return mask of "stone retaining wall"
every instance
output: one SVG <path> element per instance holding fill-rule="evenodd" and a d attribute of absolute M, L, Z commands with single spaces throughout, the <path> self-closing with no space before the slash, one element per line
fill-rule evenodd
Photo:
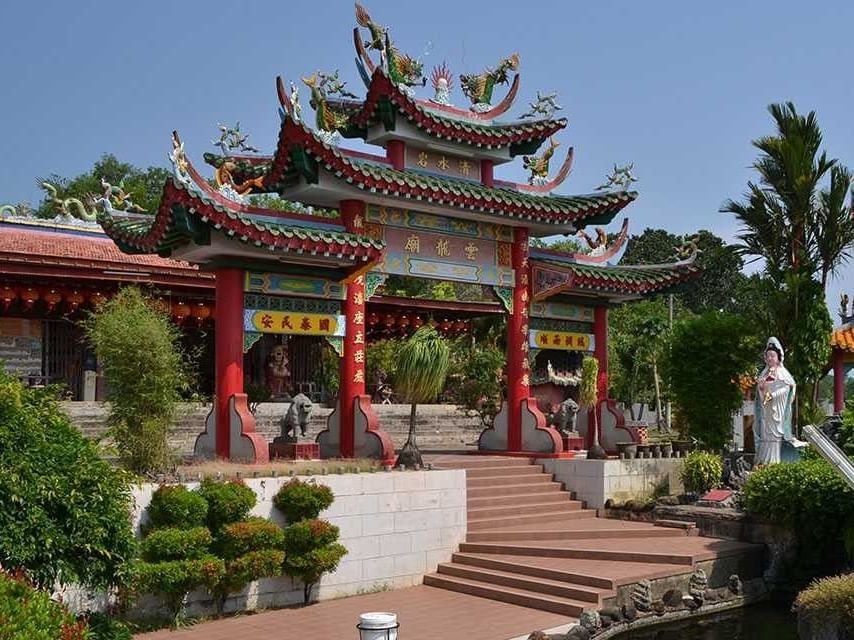
<path fill-rule="evenodd" d="M 575 493 L 577 499 L 584 501 L 588 508 L 601 509 L 609 499 L 623 502 L 630 499 L 643 500 L 653 496 L 658 489 L 667 486 L 666 494 L 678 494 L 682 492 L 682 485 L 680 475 L 684 460 L 675 458 L 625 459 L 591 460 L 580 459 L 538 459 L 536 464 L 542 464 L 547 472 L 554 474 L 556 480 L 564 483 L 566 489 Z"/>
<path fill-rule="evenodd" d="M 475 446 L 482 429 L 479 419 L 467 416 L 454 405 L 418 405 L 416 429 L 419 446 L 426 450 L 457 450 Z M 189 404 L 181 405 L 181 414 L 170 434 L 170 444 L 179 456 L 191 457 L 196 436 L 204 430 L 204 422 L 211 405 Z M 65 402 L 64 407 L 77 427 L 88 437 L 102 437 L 106 430 L 107 403 L 99 402 Z M 374 410 L 382 426 L 390 435 L 397 449 L 403 446 L 409 426 L 410 405 L 374 405 Z M 288 405 L 279 403 L 262 403 L 258 408 L 256 415 L 257 430 L 271 441 L 280 431 L 279 423 Z M 326 428 L 326 420 L 332 409 L 316 406 L 307 433 L 312 436 Z"/>
<path fill-rule="evenodd" d="M 320 515 L 340 528 L 340 542 L 349 550 L 336 571 L 323 577 L 313 594 L 321 600 L 374 591 L 413 586 L 421 583 L 425 574 L 435 572 L 439 563 L 448 562 L 466 533 L 466 476 L 464 470 L 431 470 L 331 475 L 313 478 L 331 488 L 335 496 L 334 504 Z M 242 592 L 229 598 L 225 612 L 282 607 L 303 602 L 302 585 L 287 576 L 256 581 Z M 258 501 L 251 514 L 269 519 L 281 525 L 286 524 L 271 500 L 288 477 L 246 479 L 245 483 L 255 491 Z M 134 488 L 133 525 L 137 534 L 147 515 L 145 511 L 158 485 L 147 483 Z M 204 589 L 189 594 L 186 604 L 186 613 L 191 616 L 213 615 L 216 610 L 215 604 Z M 102 608 L 107 604 L 103 595 L 77 592 L 63 594 L 73 609 Z M 165 614 L 161 601 L 153 596 L 141 599 L 131 615 L 137 618 L 159 617 Z M 199 483 L 186 483 L 187 488 L 194 489 Z"/>

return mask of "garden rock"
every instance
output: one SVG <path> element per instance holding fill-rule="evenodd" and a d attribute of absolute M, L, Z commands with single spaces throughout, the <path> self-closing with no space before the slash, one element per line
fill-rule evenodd
<path fill-rule="evenodd" d="M 637 610 L 635 606 L 631 604 L 626 604 L 628 605 L 623 605 L 622 610 L 623 617 L 628 621 L 632 621 L 636 619 L 638 615 Z"/>
<path fill-rule="evenodd" d="M 623 617 L 622 613 L 619 608 L 615 607 L 603 607 L 599 612 L 600 618 L 603 620 L 608 619 L 613 622 L 620 622 Z"/>
<path fill-rule="evenodd" d="M 568 631 L 563 640 L 590 640 L 591 634 L 588 630 L 581 626 L 577 625 Z"/>
<path fill-rule="evenodd" d="M 672 589 L 667 591 L 664 595 L 662 599 L 664 603 L 667 607 L 676 608 L 680 608 L 682 604 L 683 592 L 677 589 Z"/>
<path fill-rule="evenodd" d="M 735 595 L 741 595 L 743 592 L 743 585 L 741 580 L 738 575 L 734 574 L 729 577 L 727 586 L 730 592 Z"/>

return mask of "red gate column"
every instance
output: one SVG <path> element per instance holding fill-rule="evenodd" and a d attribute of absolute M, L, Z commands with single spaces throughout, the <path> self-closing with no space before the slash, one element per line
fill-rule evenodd
<path fill-rule="evenodd" d="M 371 406 L 370 396 L 365 394 L 365 377 L 367 353 L 367 340 L 365 326 L 365 278 L 362 273 L 347 283 L 346 297 L 342 306 L 342 312 L 346 319 L 346 328 L 341 359 L 338 406 L 328 419 L 327 429 L 318 436 L 322 457 L 368 457 L 377 458 L 389 463 L 394 462 L 394 447 L 390 438 L 381 428 Z M 365 202 L 357 200 L 341 200 L 340 211 L 347 232 L 363 234 L 366 209 Z"/>
<path fill-rule="evenodd" d="M 243 303 L 244 275 L 242 269 L 218 269 L 216 276 L 216 298 L 217 318 L 215 335 L 216 381 L 215 388 L 217 408 L 216 415 L 217 426 L 216 437 L 216 457 L 225 458 L 230 457 L 229 400 L 234 394 L 243 394 Z"/>
<path fill-rule="evenodd" d="M 833 399 L 834 413 L 839 414 L 844 409 L 845 399 L 844 397 L 845 393 L 844 352 L 840 349 L 833 350 L 832 358 L 834 382 L 834 394 Z"/>
<path fill-rule="evenodd" d="M 244 271 L 232 268 L 221 268 L 216 271 L 216 286 L 215 293 L 217 313 L 215 336 L 215 390 L 216 396 L 214 405 L 206 420 L 205 431 L 197 437 L 194 446 L 194 456 L 200 458 L 220 458 L 253 463 L 263 463 L 269 461 L 269 446 L 265 439 L 255 431 L 254 417 L 249 410 L 247 397 L 243 390 L 243 329 Z"/>
<path fill-rule="evenodd" d="M 602 426 L 601 403 L 608 398 L 608 307 L 594 307 L 594 356 L 597 360 L 599 365 L 599 376 L 597 384 L 597 396 L 599 401 L 594 409 L 598 413 L 597 418 L 599 438 L 601 443 L 602 433 Z M 588 447 L 592 442 L 592 433 L 588 431 Z M 588 424 L 592 424 L 592 420 L 588 419 Z"/>
<path fill-rule="evenodd" d="M 513 292 L 513 305 L 507 321 L 507 391 L 509 425 L 507 443 L 507 451 L 522 451 L 521 405 L 523 400 L 529 398 L 528 335 L 528 319 L 530 299 L 530 279 L 528 259 L 528 229 L 515 228 L 511 258 L 516 280 Z"/>

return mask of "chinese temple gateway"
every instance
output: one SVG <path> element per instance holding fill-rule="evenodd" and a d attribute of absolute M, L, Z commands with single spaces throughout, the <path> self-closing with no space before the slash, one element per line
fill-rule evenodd
<path fill-rule="evenodd" d="M 481 451 L 560 454 L 565 446 L 556 430 L 548 425 L 531 390 L 536 384 L 549 404 L 563 400 L 583 353 L 591 352 L 600 360 L 600 426 L 623 421 L 607 398 L 607 306 L 673 287 L 698 271 L 691 258 L 673 264 L 637 267 L 608 265 L 626 238 L 626 224 L 610 247 L 601 228 L 588 253 L 569 254 L 528 248 L 531 238 L 582 232 L 586 226 L 607 224 L 638 195 L 627 189 L 633 179 L 627 169 L 615 172 L 612 187 L 590 195 L 566 196 L 553 193 L 571 171 L 572 148 L 554 178 L 549 178 L 549 162 L 559 144 L 552 137 L 566 127 L 567 120 L 552 118 L 558 107 L 553 96 L 540 96 L 529 112 L 514 120 L 506 117 L 520 85 L 519 58 L 515 53 L 480 75 L 460 75 L 459 83 L 471 106 L 463 108 L 450 104 L 455 79 L 444 64 L 432 71 L 433 98 L 416 98 L 415 87 L 424 86 L 421 63 L 399 51 L 385 30 L 357 3 L 354 36 L 358 69 L 367 93 L 363 100 L 346 91 L 336 72 L 303 78 L 315 116 L 313 126 L 303 120 L 297 86 L 277 80 L 281 127 L 273 156 L 251 153 L 238 129 L 223 129 L 222 155 L 204 154 L 214 169 L 217 189 L 208 184 L 187 159 L 177 133 L 173 137 L 174 176 L 164 187 L 162 202 L 155 216 L 135 217 L 113 210 L 107 198 L 103 229 L 125 253 L 147 253 L 184 260 L 215 274 L 216 337 L 216 403 L 195 446 L 195 454 L 262 462 L 268 458 L 268 444 L 256 433 L 244 390 L 244 353 L 266 334 L 321 336 L 340 355 L 340 385 L 336 408 L 318 439 L 322 456 L 394 458 L 393 444 L 376 420 L 366 388 L 367 302 L 390 274 L 489 286 L 507 313 L 506 398 L 493 426 L 480 435 Z M 497 180 L 494 167 L 521 157 L 532 177 L 526 184 Z M 302 213 L 251 206 L 250 195 L 271 194 L 306 205 Z M 347 149 L 342 139 L 359 139 L 382 150 L 376 155 Z M 493 90 L 509 83 L 507 96 L 493 106 Z M 548 141 L 542 156 L 534 155 Z"/>

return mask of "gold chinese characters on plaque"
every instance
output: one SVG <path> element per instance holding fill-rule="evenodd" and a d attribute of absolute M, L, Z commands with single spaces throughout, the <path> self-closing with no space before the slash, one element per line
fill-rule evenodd
<path fill-rule="evenodd" d="M 406 153 L 406 167 L 420 171 L 444 176 L 469 179 L 479 182 L 481 178 L 480 164 L 478 160 L 432 150 L 414 148 L 407 146 Z"/>

